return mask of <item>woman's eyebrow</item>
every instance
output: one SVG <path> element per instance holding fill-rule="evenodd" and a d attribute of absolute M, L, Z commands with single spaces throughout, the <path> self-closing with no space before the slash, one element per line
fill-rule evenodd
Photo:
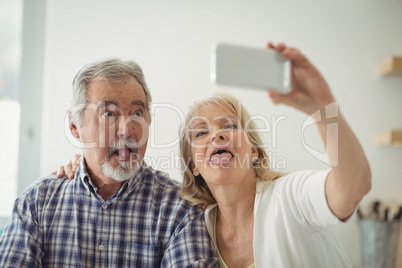
<path fill-rule="evenodd" d="M 208 124 L 204 121 L 199 121 L 194 124 L 192 126 L 193 129 L 198 128 L 205 128 L 210 124 Z"/>
<path fill-rule="evenodd" d="M 233 116 L 218 116 L 214 118 L 214 121 L 221 122 L 237 122 L 240 120 L 237 117 Z"/>

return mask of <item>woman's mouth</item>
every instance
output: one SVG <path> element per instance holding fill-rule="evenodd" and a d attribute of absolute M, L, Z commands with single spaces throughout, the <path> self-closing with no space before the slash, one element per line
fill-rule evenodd
<path fill-rule="evenodd" d="M 215 165 L 225 165 L 229 163 L 233 158 L 233 154 L 229 149 L 225 148 L 216 148 L 212 153 L 210 157 L 210 163 L 214 164 Z"/>

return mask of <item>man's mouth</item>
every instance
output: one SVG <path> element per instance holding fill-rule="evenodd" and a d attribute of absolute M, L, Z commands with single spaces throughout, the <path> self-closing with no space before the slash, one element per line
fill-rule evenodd
<path fill-rule="evenodd" d="M 225 148 L 215 148 L 212 152 L 210 156 L 210 162 L 214 164 L 220 165 L 224 165 L 229 163 L 232 159 L 234 155 L 233 154 L 227 147 L 223 147 Z"/>
<path fill-rule="evenodd" d="M 115 155 L 120 159 L 118 160 L 125 161 L 129 161 L 131 160 L 133 154 L 133 159 L 134 159 L 138 158 L 136 156 L 138 153 L 138 148 L 133 148 L 125 147 L 123 148 L 118 149 L 113 152 L 113 155 Z"/>

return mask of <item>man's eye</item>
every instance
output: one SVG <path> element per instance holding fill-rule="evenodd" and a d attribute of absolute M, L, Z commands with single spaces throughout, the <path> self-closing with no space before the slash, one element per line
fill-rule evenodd
<path fill-rule="evenodd" d="M 133 116 L 136 117 L 140 117 L 144 114 L 143 113 L 141 110 L 137 110 L 139 111 L 134 112 Z"/>
<path fill-rule="evenodd" d="M 107 117 L 111 117 L 115 115 L 114 114 L 112 111 L 106 111 L 102 114 Z"/>

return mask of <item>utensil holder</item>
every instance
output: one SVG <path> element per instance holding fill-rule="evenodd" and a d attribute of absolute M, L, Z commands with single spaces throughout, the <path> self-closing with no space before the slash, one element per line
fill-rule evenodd
<path fill-rule="evenodd" d="M 370 219 L 361 219 L 359 220 L 362 248 L 362 263 L 364 268 L 394 268 L 396 257 L 399 237 L 400 229 L 400 221 L 388 222 L 390 221 L 382 221 Z"/>

